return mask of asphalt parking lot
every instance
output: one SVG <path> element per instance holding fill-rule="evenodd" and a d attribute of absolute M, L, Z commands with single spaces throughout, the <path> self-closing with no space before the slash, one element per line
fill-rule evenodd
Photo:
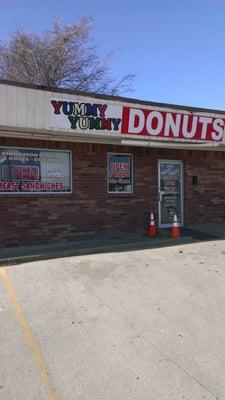
<path fill-rule="evenodd" d="M 225 398 L 225 244 L 224 240 L 183 244 L 167 247 L 69 257 L 31 262 L 0 268 L 0 400 L 146 400 L 221 399 Z"/>

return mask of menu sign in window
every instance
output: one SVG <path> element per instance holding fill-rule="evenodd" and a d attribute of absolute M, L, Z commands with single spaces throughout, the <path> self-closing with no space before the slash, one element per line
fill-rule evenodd
<path fill-rule="evenodd" d="M 0 148 L 0 193 L 71 193 L 71 153 L 68 151 L 60 151 L 24 148 Z"/>
<path fill-rule="evenodd" d="M 108 192 L 119 192 L 132 193 L 133 189 L 133 185 L 132 180 L 133 180 L 132 173 L 132 155 L 116 154 L 108 154 Z"/>

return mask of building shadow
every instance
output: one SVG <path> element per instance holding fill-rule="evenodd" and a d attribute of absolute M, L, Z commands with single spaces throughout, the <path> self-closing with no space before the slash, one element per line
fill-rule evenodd
<path fill-rule="evenodd" d="M 128 252 L 146 250 L 190 244 L 205 241 L 225 240 L 225 225 L 215 225 L 213 227 L 207 226 L 205 230 L 203 225 L 195 227 L 193 226 L 181 228 L 181 234 L 180 238 L 176 239 L 171 238 L 169 229 L 160 230 L 155 238 L 150 237 L 146 234 L 124 234 L 99 237 L 87 237 L 80 240 L 37 245 L 5 248 L 0 249 L 0 266 L 18 265 L 24 263 L 36 261 L 78 256 L 109 253 Z"/>

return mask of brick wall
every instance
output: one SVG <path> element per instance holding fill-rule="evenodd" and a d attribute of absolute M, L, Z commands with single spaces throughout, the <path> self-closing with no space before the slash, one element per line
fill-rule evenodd
<path fill-rule="evenodd" d="M 225 153 L 221 152 L 156 149 L 141 148 L 96 144 L 68 143 L 0 138 L 0 145 L 6 146 L 54 149 L 67 149 L 72 150 L 73 180 L 73 194 L 59 195 L 0 195 L 0 219 L 1 223 L 0 238 L 0 246 L 20 245 L 65 240 L 74 240 L 78 237 L 86 237 L 93 235 L 115 234 L 122 231 L 131 232 L 144 232 L 143 223 L 143 214 L 152 210 L 158 215 L 157 192 L 157 183 L 158 159 L 182 160 L 184 164 L 184 189 L 185 223 L 210 222 L 225 222 Z M 134 172 L 134 194 L 107 194 L 106 170 L 107 164 L 107 152 L 129 153 L 133 154 Z M 192 176 L 198 176 L 198 185 L 193 185 Z"/>

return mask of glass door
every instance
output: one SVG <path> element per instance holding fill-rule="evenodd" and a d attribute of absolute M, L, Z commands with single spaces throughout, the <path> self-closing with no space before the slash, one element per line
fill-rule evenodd
<path fill-rule="evenodd" d="M 158 173 L 159 195 L 159 227 L 171 227 L 173 222 L 173 217 L 175 212 L 177 213 L 179 225 L 182 226 L 183 224 L 183 165 L 181 161 L 159 160 Z"/>

